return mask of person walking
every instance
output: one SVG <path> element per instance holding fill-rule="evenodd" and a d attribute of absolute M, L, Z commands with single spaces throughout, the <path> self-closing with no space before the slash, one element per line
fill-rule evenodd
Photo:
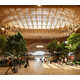
<path fill-rule="evenodd" d="M 5 73 L 6 75 L 10 69 L 11 71 L 12 69 L 12 65 L 13 67 L 12 60 L 10 57 L 8 60 L 8 65 L 9 67 Z"/>
<path fill-rule="evenodd" d="M 67 58 L 65 56 L 64 61 L 66 65 L 67 63 Z"/>
<path fill-rule="evenodd" d="M 27 57 L 25 61 L 24 69 L 25 68 L 29 67 L 29 58 Z"/>
<path fill-rule="evenodd" d="M 8 63 L 9 68 L 7 70 L 5 73 L 6 74 L 8 74 L 9 69 L 10 70 L 14 73 L 18 72 L 17 68 L 16 67 L 17 63 L 16 59 L 9 58 Z"/>

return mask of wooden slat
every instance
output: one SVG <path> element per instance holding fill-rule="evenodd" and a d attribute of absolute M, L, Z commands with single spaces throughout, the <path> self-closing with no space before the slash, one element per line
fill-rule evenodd
<path fill-rule="evenodd" d="M 27 10 L 30 12 L 28 13 L 30 17 L 31 21 L 32 24 L 31 24 L 34 29 L 34 26 L 32 18 L 31 9 Z"/>
<path fill-rule="evenodd" d="M 29 28 L 29 27 L 26 14 L 26 9 L 25 7 L 24 12 L 22 11 L 24 13 L 22 13 L 24 17 L 25 22 L 28 28 Z M 26 26 L 25 25 L 25 27 L 26 27 Z"/>
<path fill-rule="evenodd" d="M 55 18 L 57 13 L 57 12 L 57 8 L 54 14 Z M 53 27 L 56 28 L 56 26 Z M 54 19 L 54 18 L 53 17 L 53 19 Z M 52 21 L 51 20 L 51 22 L 52 22 Z M 57 23 L 56 24 L 57 26 Z M 51 24 L 51 26 L 52 26 L 52 25 Z"/>
<path fill-rule="evenodd" d="M 46 29 L 47 29 L 48 21 L 49 23 L 49 18 L 51 10 L 52 9 L 49 9 L 47 17 L 46 25 Z"/>
<path fill-rule="evenodd" d="M 41 30 L 43 27 L 43 15 L 42 13 L 41 18 Z M 42 8 L 41 11 L 43 14 L 43 9 Z"/>
<path fill-rule="evenodd" d="M 38 30 L 38 14 L 35 14 L 36 19 L 37 28 Z M 37 9 L 36 7 L 35 9 L 35 13 L 36 13 Z"/>
<path fill-rule="evenodd" d="M 24 24 L 22 17 L 21 19 L 21 16 L 23 16 L 19 14 L 21 13 L 16 11 L 16 14 L 18 18 L 17 18 L 20 22 L 22 27 L 23 26 L 24 27 L 23 23 Z M 21 12 L 22 12 L 22 11 L 21 10 Z M 19 25 L 20 27 L 20 24 Z"/>

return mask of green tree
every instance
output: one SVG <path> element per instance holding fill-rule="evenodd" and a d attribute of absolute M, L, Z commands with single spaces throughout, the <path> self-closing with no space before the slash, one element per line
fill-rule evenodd
<path fill-rule="evenodd" d="M 7 41 L 6 50 L 6 55 L 12 55 L 18 57 L 19 56 L 23 56 L 27 50 L 26 45 L 26 43 L 23 37 L 19 31 L 17 34 L 12 36 L 8 37 Z"/>
<path fill-rule="evenodd" d="M 74 52 L 75 58 L 76 60 L 80 60 L 80 33 L 72 33 L 67 40 L 68 41 L 67 48 L 68 48 L 70 52 Z"/>
<path fill-rule="evenodd" d="M 52 56 L 56 54 L 55 53 L 54 51 L 56 51 L 58 46 L 57 45 L 57 40 L 53 40 L 52 42 L 48 43 L 47 48 L 49 52 L 50 52 Z"/>
<path fill-rule="evenodd" d="M 78 47 L 80 44 L 80 33 L 72 33 L 67 40 L 68 41 L 68 45 L 67 43 L 69 49 L 71 50 L 69 51 L 75 51 Z"/>
<path fill-rule="evenodd" d="M 48 44 L 47 48 L 48 50 L 51 54 L 51 56 L 63 57 L 68 55 L 69 49 L 66 48 L 66 43 L 64 42 L 58 44 L 58 41 L 56 40 L 54 40 Z"/>
<path fill-rule="evenodd" d="M 6 44 L 7 40 L 5 36 L 4 35 L 0 35 L 0 55 L 3 55 L 4 56 Z"/>
<path fill-rule="evenodd" d="M 63 56 L 67 56 L 69 51 L 66 47 L 66 43 L 64 42 L 63 42 L 59 44 L 57 48 L 57 51 L 59 55 L 65 57 Z"/>

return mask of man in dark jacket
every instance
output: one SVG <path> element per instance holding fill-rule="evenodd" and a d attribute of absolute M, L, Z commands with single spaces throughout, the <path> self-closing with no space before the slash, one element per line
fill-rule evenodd
<path fill-rule="evenodd" d="M 26 61 L 24 66 L 26 69 L 29 65 L 29 58 L 27 57 L 25 61 Z"/>

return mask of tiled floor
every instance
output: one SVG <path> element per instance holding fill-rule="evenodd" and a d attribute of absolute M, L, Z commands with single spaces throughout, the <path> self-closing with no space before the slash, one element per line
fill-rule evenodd
<path fill-rule="evenodd" d="M 67 74 L 72 75 L 79 75 L 80 73 L 80 66 L 71 66 L 63 64 L 64 65 L 60 65 L 56 63 L 48 64 L 50 63 L 42 63 L 39 61 L 30 61 L 30 66 L 28 68 L 24 68 L 24 66 L 21 66 L 21 69 L 20 67 L 18 73 L 16 73 L 13 75 L 69 75 Z M 0 68 L 0 74 L 4 74 L 7 69 L 8 68 Z M 8 74 L 12 75 L 13 73 L 10 71 L 9 70 Z"/>

